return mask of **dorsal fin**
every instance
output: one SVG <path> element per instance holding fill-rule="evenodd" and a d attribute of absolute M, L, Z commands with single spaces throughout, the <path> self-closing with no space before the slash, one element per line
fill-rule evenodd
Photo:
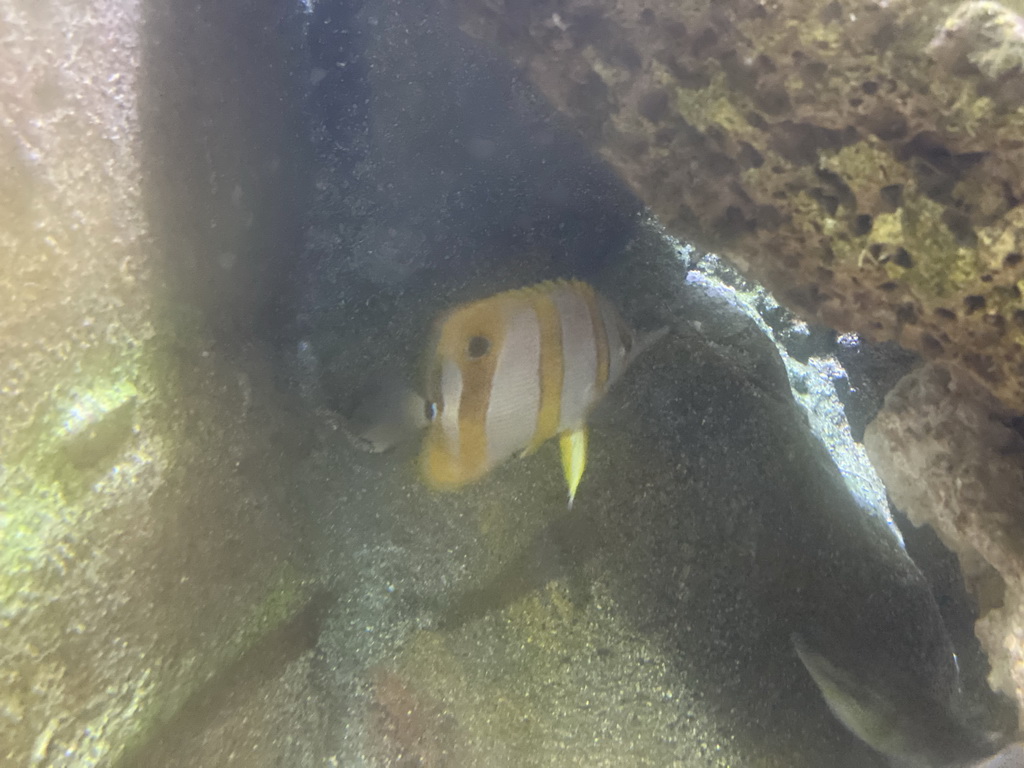
<path fill-rule="evenodd" d="M 533 296 L 551 292 L 562 286 L 568 287 L 574 289 L 585 289 L 594 290 L 592 286 L 585 282 L 574 278 L 557 278 L 539 282 L 534 284 L 508 290 L 494 295 L 493 298 L 516 295 L 529 296 Z"/>

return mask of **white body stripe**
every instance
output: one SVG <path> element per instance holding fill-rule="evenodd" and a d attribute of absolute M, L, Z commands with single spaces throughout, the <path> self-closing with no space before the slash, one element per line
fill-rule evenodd
<path fill-rule="evenodd" d="M 605 388 L 605 392 L 613 385 L 624 372 L 626 365 L 626 357 L 624 345 L 625 340 L 620 337 L 617 311 L 604 297 L 598 296 L 598 302 L 603 320 L 607 337 L 608 345 L 609 372 Z"/>
<path fill-rule="evenodd" d="M 540 329 L 538 317 L 532 307 L 526 307 L 509 313 L 505 318 L 507 332 L 497 358 L 489 396 L 485 425 L 489 466 L 493 466 L 527 447 L 532 441 L 540 405 Z"/>
<path fill-rule="evenodd" d="M 584 298 L 570 285 L 562 285 L 554 292 L 553 297 L 560 319 L 564 370 L 562 386 L 559 431 L 577 428 L 582 424 L 588 409 L 599 394 L 594 391 L 597 375 L 597 354 L 591 317 Z"/>
<path fill-rule="evenodd" d="M 446 441 L 449 453 L 459 456 L 459 413 L 463 387 L 463 381 L 461 371 L 457 363 L 445 358 L 442 362 L 440 387 L 442 402 L 442 407 L 438 416 L 442 432 Z"/>

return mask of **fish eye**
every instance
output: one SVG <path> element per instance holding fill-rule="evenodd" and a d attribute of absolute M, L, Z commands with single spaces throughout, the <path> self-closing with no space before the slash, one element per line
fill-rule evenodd
<path fill-rule="evenodd" d="M 427 400 L 424 405 L 424 415 L 428 422 L 433 422 L 436 418 L 438 409 L 436 402 Z"/>
<path fill-rule="evenodd" d="M 474 336 L 469 339 L 467 347 L 467 354 L 470 359 L 479 359 L 487 354 L 491 346 L 489 341 L 486 337 L 480 336 Z"/>

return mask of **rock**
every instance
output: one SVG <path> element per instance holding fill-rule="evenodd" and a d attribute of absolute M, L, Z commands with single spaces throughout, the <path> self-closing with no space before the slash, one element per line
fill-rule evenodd
<path fill-rule="evenodd" d="M 4 538 L 0 554 L 0 740 L 3 762 L 34 765 L 348 765 L 368 761 L 465 765 L 584 763 L 672 763 L 866 766 L 881 761 L 835 722 L 791 649 L 795 631 L 901 713 L 897 728 L 915 751 L 976 747 L 957 712 L 951 646 L 925 582 L 882 522 L 864 514 L 796 410 L 777 354 L 751 323 L 687 286 L 679 255 L 655 227 L 639 227 L 638 204 L 507 67 L 412 4 L 351 6 L 217 3 L 107 4 L 96 0 L 83 15 L 0 9 L 21 34 L 0 58 L 19 86 L 0 107 L 6 175 L 0 181 L 0 238 L 14 259 L 0 273 Z M 642 329 L 668 322 L 674 330 L 593 416 L 592 456 L 571 516 L 551 447 L 501 468 L 461 494 L 430 494 L 414 475 L 411 449 L 375 456 L 359 452 L 331 424 L 329 407 L 376 367 L 415 370 L 435 315 L 466 297 L 569 273 L 590 277 Z M 305 248 L 301 226 L 313 171 L 304 118 L 315 113 L 316 189 Z M 350 100 L 335 94 L 306 113 L 305 92 L 351 86 Z M 655 94 L 642 107 L 655 120 L 672 105 Z M 350 20 L 368 47 L 343 50 Z M 607 86 L 587 76 L 580 96 L 607 95 Z M 465 121 L 484 97 L 502 109 Z M 302 33 L 316 38 L 306 59 Z"/>
<path fill-rule="evenodd" d="M 578 0 L 529 3 L 458 0 L 454 4 L 466 29 L 506 51 L 672 232 L 725 256 L 808 320 L 874 341 L 893 340 L 932 359 L 954 360 L 975 373 L 1007 406 L 1024 406 L 1023 283 L 1024 277 L 1024 152 L 1021 148 L 1024 24 L 1014 12 L 995 2 L 864 2 L 860 0 L 788 0 L 770 6 L 755 0 L 703 3 Z"/>
<path fill-rule="evenodd" d="M 866 430 L 865 444 L 894 501 L 915 525 L 931 524 L 945 544 L 957 554 L 969 589 L 976 597 L 981 615 L 976 630 L 991 663 L 990 685 L 1014 699 L 1019 707 L 1024 701 L 1024 679 L 1020 675 L 1022 626 L 1021 601 L 1024 573 L 1022 516 L 1024 512 L 1024 442 L 1019 417 L 1008 411 L 968 373 L 949 365 L 929 364 L 904 377 L 886 398 L 884 408 Z"/>
<path fill-rule="evenodd" d="M 177 713 L 118 763 L 125 768 L 194 768 L 198 766 L 246 766 L 252 768 L 323 765 L 333 743 L 334 726 L 344 714 L 331 707 L 338 699 L 317 685 L 319 671 L 313 652 L 330 595 L 317 593 L 304 608 L 259 639 L 236 660 L 220 669 L 217 674 L 197 690 Z"/>
<path fill-rule="evenodd" d="M 860 335 L 884 361 L 882 375 L 871 372 L 873 361 L 858 354 L 869 376 L 854 385 L 852 426 L 858 431 L 874 411 L 887 380 L 908 363 L 878 344 L 894 342 L 929 359 L 948 361 L 970 372 L 1007 408 L 1024 411 L 1024 236 L 1021 96 L 1024 91 L 1024 25 L 1019 6 L 974 0 L 957 4 L 805 0 L 769 5 L 753 0 L 692 4 L 585 0 L 526 4 L 456 0 L 454 6 L 464 29 L 504 50 L 676 235 L 722 254 L 811 323 Z M 948 530 L 943 539 L 961 553 L 974 547 Z M 987 622 L 990 650 L 1002 647 L 993 624 Z M 917 509 L 918 518 L 942 518 L 947 511 Z M 929 488 L 919 488 L 912 496 L 938 500 Z M 899 481 L 907 495 L 913 481 L 909 475 Z M 997 528 L 1006 511 L 992 508 Z M 1016 645 L 1012 626 L 1004 643 Z"/>
<path fill-rule="evenodd" d="M 862 443 L 866 427 L 882 407 L 885 396 L 902 377 L 920 362 L 920 357 L 891 342 L 878 344 L 840 337 L 835 349 L 836 356 L 848 375 L 848 388 L 840 393 L 854 439 Z"/>
<path fill-rule="evenodd" d="M 864 422 L 880 409 L 883 392 L 878 392 L 877 385 L 898 369 L 891 354 L 887 359 L 877 347 L 852 335 L 837 336 L 826 329 L 811 328 L 779 305 L 763 287 L 746 280 L 716 257 L 709 254 L 700 259 L 687 274 L 687 283 L 703 286 L 708 292 L 725 300 L 752 319 L 775 344 L 788 375 L 788 384 L 812 431 L 825 446 L 853 493 L 867 513 L 876 515 L 893 525 L 883 484 L 871 466 L 861 444 Z M 906 359 L 914 356 L 896 348 Z"/>
<path fill-rule="evenodd" d="M 324 510 L 323 560 L 338 571 L 346 592 L 319 642 L 332 689 L 353 691 L 349 729 L 337 755 L 342 764 L 368 752 L 385 765 L 403 760 L 462 765 L 525 764 L 562 764 L 568 753 L 588 765 L 618 765 L 629 756 L 642 764 L 746 765 L 883 765 L 835 721 L 792 651 L 790 634 L 799 631 L 895 707 L 907 738 L 925 755 L 977 747 L 956 715 L 953 653 L 928 586 L 882 521 L 866 515 L 795 408 L 781 362 L 770 341 L 746 318 L 686 286 L 672 248 L 652 229 L 632 243 L 624 259 L 602 275 L 600 285 L 638 326 L 645 316 L 671 322 L 676 332 L 633 368 L 593 421 L 590 461 L 572 515 L 567 515 L 556 450 L 551 446 L 497 469 L 480 482 L 454 494 L 424 494 L 409 454 L 360 456 L 341 437 L 317 459 L 334 468 L 331 510 Z M 408 287 L 396 311 L 416 317 L 424 300 Z M 349 365 L 364 369 L 367 352 L 344 340 Z"/>
<path fill-rule="evenodd" d="M 286 479 L 294 457 L 300 455 L 306 423 L 292 418 L 273 389 L 259 345 L 229 350 L 218 342 L 265 311 L 260 247 L 276 254 L 288 232 L 290 184 L 258 163 L 272 161 L 269 136 L 288 146 L 280 121 L 265 120 L 254 137 L 243 106 L 263 101 L 232 86 L 231 77 L 250 76 L 275 106 L 288 78 L 266 80 L 277 58 L 254 53 L 281 33 L 264 34 L 270 2 L 242 13 L 204 14 L 197 3 L 151 4 L 97 1 L 77 4 L 0 3 L 5 42 L 0 58 L 0 350 L 0 764 L 30 766 L 113 765 L 212 676 L 309 600 L 302 563 L 289 531 Z M 241 50 L 223 43 L 252 33 Z M 237 149 L 237 164 L 225 162 L 225 146 Z"/>
<path fill-rule="evenodd" d="M 685 285 L 686 263 L 655 226 L 642 226 L 623 251 L 590 263 L 572 249 L 580 219 L 565 220 L 566 251 L 522 251 L 502 212 L 485 205 L 492 185 L 499 200 L 508 177 L 494 168 L 484 184 L 475 173 L 436 174 L 436 186 L 457 200 L 468 177 L 483 200 L 473 216 L 420 195 L 425 182 L 383 167 L 396 207 L 372 216 L 370 186 L 382 157 L 372 129 L 359 150 L 339 141 L 318 174 L 318 197 L 304 269 L 303 336 L 296 353 L 323 387 L 299 385 L 316 407 L 342 403 L 379 369 L 403 370 L 414 384 L 434 318 L 459 301 L 588 267 L 588 274 L 641 329 L 671 323 L 674 334 L 641 360 L 594 417 L 589 465 L 572 515 L 567 515 L 555 448 L 507 464 L 458 494 L 426 493 L 415 473 L 415 445 L 377 456 L 361 453 L 329 429 L 303 469 L 300 503 L 313 511 L 322 571 L 333 574 L 342 596 L 327 621 L 317 649 L 328 689 L 344 692 L 348 714 L 335 755 L 339 763 L 474 765 L 649 764 L 882 765 L 881 759 L 837 724 L 793 651 L 789 635 L 798 631 L 885 701 L 913 749 L 932 757 L 944 747 L 974 748 L 955 710 L 952 649 L 927 585 L 885 525 L 855 502 L 793 403 L 784 366 L 771 343 L 750 320 Z M 406 3 L 399 9 L 368 3 L 359 18 L 390 40 L 365 37 L 377 69 L 366 81 L 417 95 L 417 73 L 429 81 L 490 75 L 485 91 L 511 92 L 514 73 L 481 62 L 482 51 L 444 31 L 443 21 Z M 425 137 L 457 135 L 476 117 L 474 100 L 441 104 L 446 120 L 437 120 L 429 96 L 409 99 L 403 112 L 386 92 L 364 117 L 412 146 L 437 146 L 436 157 L 411 157 L 409 169 L 461 167 L 448 146 Z M 383 281 L 364 255 L 342 245 L 367 222 L 405 244 L 407 223 L 423 219 L 425 209 L 454 235 L 439 262 L 418 254 Z M 586 184 L 586 165 L 559 166 L 595 221 L 611 203 Z M 505 168 L 559 163 L 542 144 L 523 139 Z M 321 2 L 320 13 L 343 30 L 367 30 Z M 529 136 L 517 123 L 523 114 L 508 115 L 507 135 Z M 412 50 L 413 70 L 392 51 Z M 486 153 L 469 152 L 459 162 L 478 163 Z M 360 58 L 348 46 L 345 71 Z"/>

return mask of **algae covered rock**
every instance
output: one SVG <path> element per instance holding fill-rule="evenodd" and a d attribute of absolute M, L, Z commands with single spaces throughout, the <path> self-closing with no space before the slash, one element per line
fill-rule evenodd
<path fill-rule="evenodd" d="M 455 4 L 467 30 L 498 45 L 517 62 L 671 230 L 723 254 L 807 318 L 875 340 L 894 340 L 931 358 L 956 360 L 975 373 L 1007 404 L 1024 404 L 1024 207 L 1024 112 L 1022 108 L 1024 24 L 1015 11 L 994 2 L 864 2 L 860 0 L 790 0 L 769 4 L 748 0 L 720 2 L 651 2 L 575 0 L 523 4 L 458 0 Z"/>

